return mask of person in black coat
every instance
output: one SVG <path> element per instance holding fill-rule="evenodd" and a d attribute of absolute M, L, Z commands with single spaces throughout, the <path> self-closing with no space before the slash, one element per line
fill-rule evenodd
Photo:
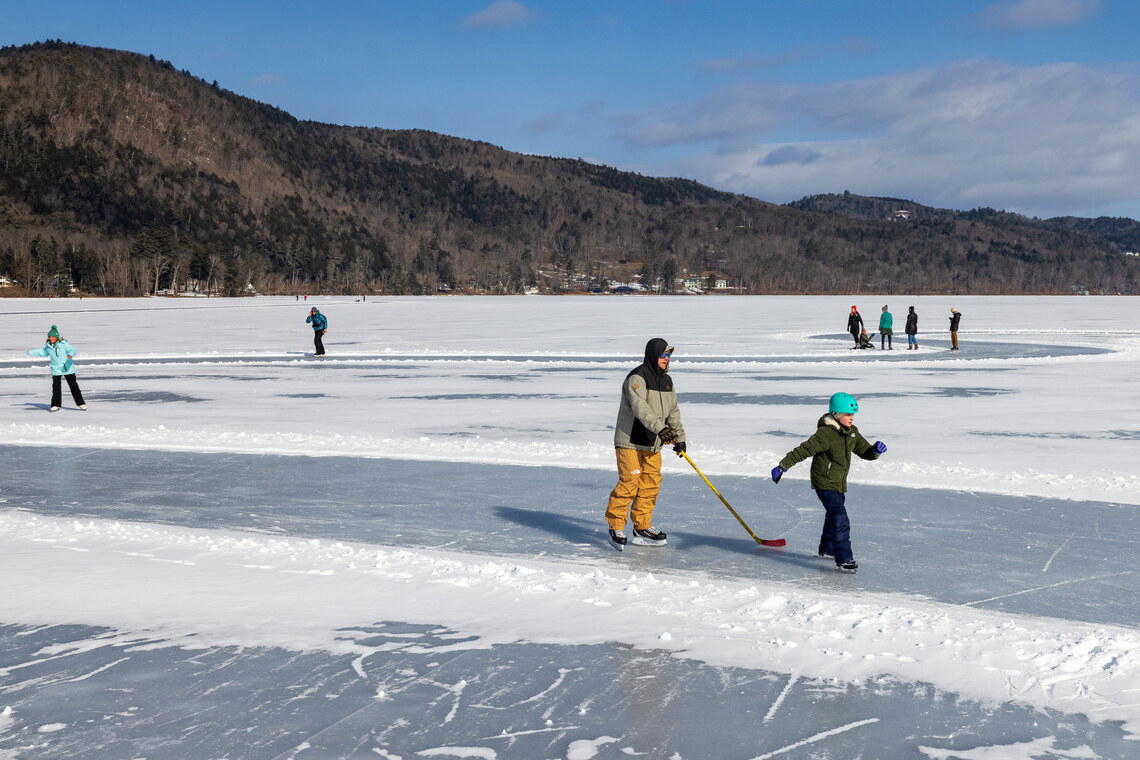
<path fill-rule="evenodd" d="M 856 348 L 859 346 L 861 332 L 864 330 L 864 324 L 861 315 L 857 312 L 857 307 L 853 304 L 848 321 L 848 331 L 853 337 Z"/>
<path fill-rule="evenodd" d="M 913 306 L 909 306 L 905 330 L 908 340 L 908 350 L 918 350 L 917 334 L 918 316 Z"/>
<path fill-rule="evenodd" d="M 952 345 L 951 350 L 959 350 L 959 347 L 957 333 L 960 320 L 962 314 L 955 308 L 951 308 L 950 325 L 950 332 Z"/>

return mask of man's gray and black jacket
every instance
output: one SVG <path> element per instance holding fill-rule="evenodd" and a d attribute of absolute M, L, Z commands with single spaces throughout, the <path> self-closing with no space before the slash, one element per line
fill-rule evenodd
<path fill-rule="evenodd" d="M 660 355 L 673 349 L 663 338 L 654 338 L 647 343 L 643 363 L 629 373 L 624 381 L 614 437 L 615 447 L 655 452 L 661 451 L 662 445 L 658 433 L 667 426 L 673 430 L 679 443 L 686 440 L 672 379 L 667 371 L 659 369 L 658 362 Z"/>

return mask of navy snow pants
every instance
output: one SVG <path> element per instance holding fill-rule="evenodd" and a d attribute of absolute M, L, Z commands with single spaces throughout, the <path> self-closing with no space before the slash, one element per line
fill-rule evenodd
<path fill-rule="evenodd" d="M 826 514 L 819 546 L 819 553 L 833 556 L 837 565 L 854 560 L 850 538 L 850 524 L 845 505 L 845 494 L 834 490 L 816 490 L 816 494 L 825 508 Z"/>

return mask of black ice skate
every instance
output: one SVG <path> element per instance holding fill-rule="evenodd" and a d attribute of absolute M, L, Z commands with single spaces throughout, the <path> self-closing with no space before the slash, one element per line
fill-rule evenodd
<path fill-rule="evenodd" d="M 609 529 L 609 538 L 618 551 L 623 551 L 628 542 L 626 534 L 623 530 L 619 530 Z"/>
<path fill-rule="evenodd" d="M 666 533 L 651 527 L 647 529 L 634 529 L 633 534 L 633 543 L 638 545 L 655 546 L 662 546 L 667 544 Z"/>

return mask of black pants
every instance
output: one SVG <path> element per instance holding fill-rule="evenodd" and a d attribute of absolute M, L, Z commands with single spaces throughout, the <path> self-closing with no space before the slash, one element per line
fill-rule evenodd
<path fill-rule="evenodd" d="M 315 355 L 319 356 L 325 354 L 325 350 L 323 345 L 322 338 L 323 331 L 319 330 L 315 330 L 314 335 Z"/>
<path fill-rule="evenodd" d="M 62 389 L 61 378 L 66 378 L 71 394 L 76 405 L 81 407 L 85 403 L 74 373 L 63 375 L 52 375 L 52 388 L 51 407 L 60 407 L 62 399 Z"/>

